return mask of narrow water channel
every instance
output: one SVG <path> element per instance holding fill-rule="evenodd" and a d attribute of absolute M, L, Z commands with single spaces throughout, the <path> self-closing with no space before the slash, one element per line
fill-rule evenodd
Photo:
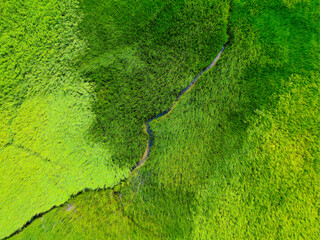
<path fill-rule="evenodd" d="M 153 145 L 154 138 L 153 133 L 150 127 L 150 123 L 154 120 L 165 116 L 170 114 L 175 107 L 178 102 L 180 101 L 182 96 L 192 88 L 200 77 L 209 70 L 216 64 L 223 52 L 225 48 L 226 44 L 224 44 L 217 56 L 214 59 L 211 64 L 197 75 L 187 87 L 183 89 L 173 104 L 170 109 L 169 109 L 150 119 L 145 125 L 145 129 L 147 134 L 148 134 L 149 138 L 146 149 L 140 161 L 138 162 L 132 167 L 131 172 L 132 172 L 143 165 L 148 157 L 150 152 L 151 148 Z"/>
<path fill-rule="evenodd" d="M 171 107 L 171 108 L 152 118 L 145 124 L 145 128 L 147 135 L 148 133 L 149 138 L 146 149 L 143 156 L 140 161 L 137 162 L 135 166 L 132 167 L 131 172 L 131 174 L 135 170 L 143 165 L 148 157 L 152 146 L 153 144 L 154 139 L 152 131 L 150 127 L 150 123 L 154 120 L 170 114 L 175 107 L 178 102 L 180 101 L 182 96 L 192 88 L 200 77 L 209 70 L 216 64 L 225 49 L 226 43 L 222 48 L 218 54 L 209 66 L 198 74 L 186 88 L 184 88 L 176 99 Z M 63 206 L 65 203 L 58 206 L 54 206 L 50 209 L 44 212 L 38 214 L 32 217 L 32 219 L 30 220 L 19 229 L 10 235 L 4 238 L 4 239 L 8 239 L 16 235 L 22 231 L 31 224 L 34 220 L 43 216 L 43 215 L 56 208 L 59 207 Z M 76 196 L 84 193 L 87 189 L 84 190 L 72 196 L 76 198 Z M 67 210 L 69 209 L 73 209 L 75 207 L 71 205 L 68 205 Z M 101 190 L 103 189 L 98 189 Z"/>

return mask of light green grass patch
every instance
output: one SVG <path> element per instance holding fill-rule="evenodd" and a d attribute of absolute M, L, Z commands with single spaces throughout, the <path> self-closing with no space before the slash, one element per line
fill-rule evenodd
<path fill-rule="evenodd" d="M 0 176 L 0 238 L 7 236 L 21 227 L 35 215 L 48 210 L 54 206 L 64 203 L 70 196 L 86 188 L 94 189 L 113 186 L 128 175 L 130 169 L 121 169 L 112 163 L 112 150 L 108 144 L 95 142 L 90 138 L 90 129 L 93 123 L 95 116 L 92 110 L 92 103 L 94 99 L 92 84 L 87 83 L 76 71 L 75 65 L 77 57 L 84 52 L 86 47 L 85 42 L 79 39 L 75 28 L 81 20 L 77 1 L 57 1 L 53 0 L 46 3 L 31 1 L 17 3 L 8 1 L 1 5 L 1 29 L 2 33 L 0 39 L 2 62 L 0 69 L 1 88 L 0 97 Z"/>

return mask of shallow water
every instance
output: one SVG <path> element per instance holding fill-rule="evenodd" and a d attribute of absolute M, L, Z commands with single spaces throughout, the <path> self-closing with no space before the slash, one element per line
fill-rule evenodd
<path fill-rule="evenodd" d="M 214 66 L 219 59 L 225 48 L 226 44 L 225 44 L 210 65 L 198 74 L 186 88 L 184 88 L 174 102 L 170 109 L 167 110 L 148 120 L 146 124 L 146 131 L 149 136 L 149 140 L 144 154 L 142 158 L 136 165 L 132 167 L 131 171 L 133 171 L 143 165 L 148 157 L 152 146 L 153 146 L 154 138 L 153 133 L 150 127 L 150 123 L 154 120 L 160 118 L 169 114 L 174 109 L 175 105 L 179 102 L 181 98 L 188 90 L 192 88 L 200 77 Z"/>

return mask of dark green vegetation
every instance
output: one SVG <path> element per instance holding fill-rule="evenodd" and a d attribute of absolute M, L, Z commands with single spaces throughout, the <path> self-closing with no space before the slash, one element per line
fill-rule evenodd
<path fill-rule="evenodd" d="M 189 84 L 194 76 L 210 63 L 223 45 L 227 40 L 227 21 L 229 6 L 228 1 L 213 2 L 207 1 L 175 1 L 151 0 L 135 1 L 131 0 L 121 1 L 102 1 L 83 0 L 80 6 L 85 15 L 80 27 L 83 38 L 88 42 L 88 51 L 80 65 L 80 69 L 87 79 L 94 82 L 95 90 L 97 97 L 94 107 L 97 118 L 92 130 L 98 140 L 112 143 L 114 150 L 113 161 L 121 166 L 132 167 L 143 154 L 148 136 L 143 132 L 143 123 L 152 117 L 169 108 L 181 90 Z"/>
<path fill-rule="evenodd" d="M 5 227 L 1 228 L 0 237 L 5 236 L 25 223 L 34 215 L 47 210 L 66 201 L 69 196 L 85 188 L 110 187 L 129 174 L 129 170 L 142 156 L 147 138 L 143 131 L 143 122 L 152 116 L 168 108 L 181 89 L 187 85 L 199 70 L 209 64 L 227 38 L 226 28 L 229 5 L 227 1 L 217 4 L 203 2 L 201 8 L 191 2 L 110 1 L 102 2 L 83 1 L 80 3 L 70 0 L 60 2 L 53 0 L 45 3 L 30 1 L 23 2 L 7 1 L 1 6 L 2 20 L 1 51 L 3 64 L 1 66 L 1 115 L 1 168 L 3 172 L 1 179 L 1 192 L 0 225 Z M 218 18 L 213 23 L 212 18 Z"/>
<path fill-rule="evenodd" d="M 88 45 L 87 51 L 77 63 L 76 69 L 94 86 L 96 97 L 93 107 L 96 114 L 96 121 L 91 129 L 95 142 L 108 142 L 118 153 L 113 160 L 123 166 L 128 166 L 143 153 L 146 137 L 142 132 L 142 122 L 169 106 L 177 93 L 213 58 L 227 38 L 226 33 L 228 20 L 230 43 L 216 67 L 200 79 L 197 84 L 181 101 L 169 116 L 154 122 L 151 126 L 155 135 L 155 144 L 145 165 L 136 172 L 134 176 L 112 190 L 88 191 L 72 199 L 64 206 L 51 211 L 35 221 L 14 238 L 23 239 L 293 239 L 319 239 L 319 100 L 319 51 L 318 32 L 319 6 L 313 1 L 233 1 L 231 14 L 228 18 L 229 3 L 212 3 L 213 9 L 203 1 L 138 1 L 98 3 L 94 4 L 85 1 L 81 3 L 84 18 L 80 26 L 81 37 Z M 214 28 L 203 32 L 204 19 Z M 199 30 L 197 38 L 190 37 Z M 188 17 L 182 16 L 190 10 Z M 133 122 L 137 130 L 130 127 Z M 114 127 L 115 133 L 107 124 Z"/>

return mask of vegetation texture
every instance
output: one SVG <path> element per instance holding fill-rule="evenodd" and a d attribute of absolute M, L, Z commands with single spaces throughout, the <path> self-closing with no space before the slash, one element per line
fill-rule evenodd
<path fill-rule="evenodd" d="M 43 92 L 52 75 L 30 83 L 28 77 L 49 72 L 28 70 L 19 81 L 13 74 L 8 74 L 3 83 L 7 90 L 3 95 L 1 117 L 2 131 L 1 168 L 5 173 L 0 180 L 1 191 L 0 224 L 3 238 L 22 226 L 21 214 L 27 219 L 44 206 L 52 206 L 76 189 L 105 185 L 113 186 L 143 154 L 147 138 L 143 131 L 143 123 L 169 107 L 179 93 L 214 57 L 226 41 L 230 42 L 217 65 L 200 79 L 192 90 L 185 95 L 169 116 L 151 122 L 155 141 L 146 164 L 133 173 L 127 180 L 112 188 L 95 191 L 87 190 L 38 218 L 11 238 L 19 239 L 319 239 L 319 203 L 320 193 L 319 162 L 319 32 L 318 27 L 319 5 L 317 1 L 276 0 L 192 1 L 123 0 L 66 2 L 64 13 L 72 12 L 72 18 L 59 21 L 77 39 L 65 44 L 62 56 L 68 53 L 65 49 L 76 46 L 75 41 L 80 44 L 77 53 L 70 51 L 71 57 L 51 63 L 60 79 L 51 82 L 60 85 Z M 39 196 L 17 197 L 20 188 Z M 5 50 L 1 56 L 15 56 L 16 51 Z M 70 112 L 71 99 L 76 101 L 78 109 Z M 32 61 L 22 61 L 32 67 L 39 66 Z M 36 206 L 27 215 L 26 206 Z M 56 172 L 55 163 L 65 167 Z M 9 214 L 16 220 L 1 219 Z M 44 49 L 55 50 L 47 44 L 43 43 Z M 105 169 L 96 163 L 102 158 Z M 53 148 L 59 141 L 63 141 L 60 148 Z M 51 54 L 53 59 L 59 56 L 58 51 Z M 25 179 L 34 179 L 26 187 Z M 24 169 L 30 166 L 25 172 L 17 169 L 17 165 Z M 44 67 L 50 66 L 47 62 L 40 60 Z M 36 137 L 27 137 L 30 130 Z M 28 92 L 41 85 L 33 94 Z M 15 181 L 8 187 L 11 177 Z M 76 19 L 78 24 L 69 24 Z M 58 38 L 62 42 L 68 38 Z M 18 155 L 8 152 L 16 151 Z"/>
<path fill-rule="evenodd" d="M 76 57 L 84 51 L 84 42 L 78 38 L 75 26 L 80 22 L 82 17 L 78 14 L 77 3 L 68 1 L 31 1 L 2 1 L 0 7 L 0 108 L 0 238 L 4 237 L 18 229 L 36 214 L 48 210 L 53 206 L 63 204 L 70 196 L 86 188 L 111 187 L 117 183 L 128 174 L 129 170 L 120 168 L 112 162 L 113 149 L 105 143 L 95 143 L 87 137 L 95 118 L 92 106 L 93 99 L 92 95 L 93 89 L 90 83 L 86 82 L 75 69 Z"/>

